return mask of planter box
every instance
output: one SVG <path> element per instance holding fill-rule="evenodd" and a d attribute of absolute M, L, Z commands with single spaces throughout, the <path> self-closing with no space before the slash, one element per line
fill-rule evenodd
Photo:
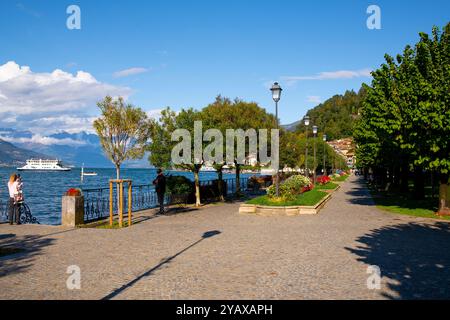
<path fill-rule="evenodd" d="M 319 203 L 314 206 L 269 206 L 246 204 L 242 204 L 239 209 L 239 214 L 254 214 L 262 216 L 288 216 L 307 215 L 311 215 L 318 214 L 321 209 L 323 208 L 327 201 L 331 198 L 331 194 L 327 194 Z"/>
<path fill-rule="evenodd" d="M 62 196 L 62 211 L 61 222 L 63 226 L 72 227 L 76 227 L 76 226 L 84 224 L 84 196 Z"/>

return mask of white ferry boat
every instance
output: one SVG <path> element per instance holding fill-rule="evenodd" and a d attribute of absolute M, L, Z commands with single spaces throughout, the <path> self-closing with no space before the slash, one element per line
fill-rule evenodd
<path fill-rule="evenodd" d="M 71 169 L 72 168 L 64 167 L 62 164 L 60 160 L 38 159 L 30 159 L 26 161 L 26 165 L 17 169 L 17 170 L 22 171 L 70 171 Z"/>

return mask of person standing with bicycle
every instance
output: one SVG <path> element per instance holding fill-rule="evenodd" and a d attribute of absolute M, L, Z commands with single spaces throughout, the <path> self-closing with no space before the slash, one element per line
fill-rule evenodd
<path fill-rule="evenodd" d="M 23 197 L 20 188 L 21 190 L 21 182 L 16 174 L 12 174 L 8 182 L 9 198 L 9 204 L 8 208 L 9 218 L 9 222 L 11 225 L 15 222 L 17 223 L 15 224 L 20 224 L 20 217 L 18 207 L 18 202 L 24 200 L 19 198 Z"/>

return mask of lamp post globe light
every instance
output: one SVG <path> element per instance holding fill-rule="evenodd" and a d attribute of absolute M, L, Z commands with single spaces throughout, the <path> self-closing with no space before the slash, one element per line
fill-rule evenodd
<path fill-rule="evenodd" d="M 278 102 L 280 101 L 282 89 L 278 82 L 275 82 L 270 89 L 272 93 L 272 97 L 275 103 L 276 115 L 276 129 L 279 129 L 278 116 Z M 276 168 L 276 195 L 278 198 L 279 194 L 279 168 Z"/>
<path fill-rule="evenodd" d="M 327 175 L 326 164 L 326 146 L 327 136 L 325 133 L 323 136 L 323 143 L 324 141 L 323 148 L 323 174 L 326 175 Z"/>
<path fill-rule="evenodd" d="M 305 128 L 306 145 L 305 150 L 305 176 L 307 177 L 309 176 L 308 171 L 307 161 L 308 155 L 308 127 L 310 123 L 310 119 L 308 115 L 306 115 L 303 120 L 304 120 Z"/>
<path fill-rule="evenodd" d="M 316 167 L 317 169 L 316 160 L 316 137 L 318 129 L 318 128 L 315 124 L 313 127 L 314 145 L 314 156 L 313 173 L 313 182 L 315 185 L 316 181 Z"/>

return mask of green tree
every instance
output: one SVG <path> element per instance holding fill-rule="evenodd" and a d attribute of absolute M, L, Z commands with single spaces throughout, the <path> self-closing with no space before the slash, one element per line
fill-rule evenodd
<path fill-rule="evenodd" d="M 273 129 L 276 123 L 275 117 L 267 112 L 256 103 L 252 102 L 246 102 L 239 99 L 231 100 L 231 99 L 218 96 L 214 102 L 206 107 L 202 110 L 202 120 L 206 127 L 220 130 L 225 139 L 227 129 L 232 129 L 234 130 L 241 129 L 245 131 L 249 129 L 254 129 L 257 131 L 260 129 Z M 235 143 L 233 152 L 234 158 L 233 164 L 236 172 L 236 195 L 239 196 L 241 192 L 240 187 L 240 175 L 242 164 L 238 163 L 236 145 Z M 221 170 L 226 163 L 217 163 L 215 167 Z M 249 155 L 249 148 L 246 148 L 245 153 L 246 157 L 259 155 Z M 224 139 L 224 151 L 226 141 Z"/>
<path fill-rule="evenodd" d="M 174 164 L 171 158 L 173 148 L 178 144 L 178 141 L 172 141 L 172 133 L 178 129 L 183 129 L 189 131 L 190 137 L 194 136 L 194 125 L 195 121 L 201 121 L 201 113 L 193 109 L 182 109 L 180 112 L 176 113 L 167 107 L 162 113 L 158 121 L 153 120 L 153 129 L 150 133 L 152 142 L 146 150 L 150 151 L 149 162 L 156 167 L 169 168 L 174 167 L 191 171 L 194 175 L 194 179 L 196 202 L 196 207 L 201 205 L 200 185 L 199 172 L 204 163 L 203 159 L 194 159 L 194 152 L 191 152 L 191 158 L 186 163 L 178 164 Z M 190 138 L 190 150 L 194 151 L 194 139 Z"/>
<path fill-rule="evenodd" d="M 143 157 L 148 144 L 148 140 L 150 135 L 151 123 L 143 110 L 130 104 L 126 104 L 121 96 L 116 101 L 108 96 L 105 99 L 97 104 L 101 112 L 101 116 L 95 121 L 93 125 L 100 140 L 101 145 L 105 153 L 115 166 L 117 179 L 120 179 L 120 168 L 124 161 L 131 159 L 138 159 Z"/>
<path fill-rule="evenodd" d="M 416 46 L 416 51 L 415 62 L 420 73 L 422 80 L 418 86 L 421 90 L 416 93 L 419 97 L 418 109 L 415 114 L 413 125 L 418 128 L 419 133 L 417 136 L 421 152 L 416 156 L 415 163 L 431 170 L 436 170 L 439 174 L 440 187 L 439 198 L 439 214 L 450 214 L 449 182 L 450 168 L 450 58 L 450 22 L 444 27 L 442 32 L 436 27 L 433 28 L 431 37 L 424 33 L 420 33 L 420 41 Z"/>
<path fill-rule="evenodd" d="M 386 166 L 401 168 L 402 184 L 407 192 L 408 177 L 409 171 L 413 170 L 415 177 L 415 197 L 423 197 L 423 170 L 438 172 L 440 179 L 439 214 L 450 213 L 449 206 L 448 188 L 450 168 L 450 143 L 448 138 L 450 133 L 450 49 L 449 45 L 450 33 L 450 23 L 440 33 L 438 27 L 433 27 L 432 38 L 424 33 L 420 33 L 420 41 L 413 47 L 407 46 L 401 55 L 394 58 L 386 56 L 386 63 L 373 73 L 373 81 L 371 87 L 366 87 L 367 94 L 361 112 L 361 117 L 355 128 L 355 138 L 358 144 L 358 164 L 381 171 L 380 177 L 385 177 Z"/>
<path fill-rule="evenodd" d="M 228 116 L 232 113 L 231 108 L 234 102 L 227 98 L 218 95 L 214 102 L 205 107 L 202 111 L 202 116 L 203 124 L 208 128 L 214 128 L 220 131 L 223 137 L 226 137 L 226 130 L 230 128 L 230 122 L 233 118 L 230 119 Z M 218 187 L 221 201 L 224 201 L 224 190 L 222 190 L 223 182 L 223 169 L 227 164 L 225 160 L 221 160 L 223 161 L 213 163 L 212 166 L 217 171 L 218 177 Z M 224 138 L 222 147 L 224 151 L 226 148 L 226 142 Z"/>
<path fill-rule="evenodd" d="M 280 135 L 280 166 L 283 170 L 283 168 L 288 167 L 293 169 L 298 168 L 304 163 L 304 151 L 305 145 L 303 140 L 300 134 L 294 132 L 290 132 L 285 130 L 281 130 Z"/>

